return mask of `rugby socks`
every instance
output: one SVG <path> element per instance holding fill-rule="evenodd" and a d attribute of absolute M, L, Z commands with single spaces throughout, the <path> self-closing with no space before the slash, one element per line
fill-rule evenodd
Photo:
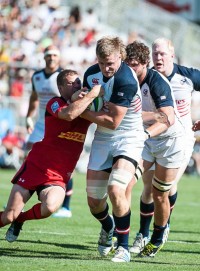
<path fill-rule="evenodd" d="M 42 217 L 41 214 L 41 203 L 37 203 L 39 204 L 34 205 L 32 208 L 25 212 L 21 212 L 17 219 L 15 220 L 18 222 L 22 223 L 27 220 L 30 220 L 43 219 L 47 217 Z"/>
<path fill-rule="evenodd" d="M 162 243 L 164 231 L 166 229 L 167 225 L 165 226 L 161 226 L 155 225 L 155 224 L 154 222 L 154 226 L 153 235 L 152 233 L 151 241 L 150 241 L 153 245 L 158 246 Z"/>
<path fill-rule="evenodd" d="M 118 247 L 121 246 L 127 250 L 128 250 L 128 243 L 129 239 L 130 225 L 131 212 L 128 213 L 128 214 L 122 217 L 118 217 L 113 214 L 114 219 L 115 223 L 115 229 L 117 233 L 118 243 Z"/>
<path fill-rule="evenodd" d="M 73 179 L 71 178 L 67 184 L 66 191 L 66 193 L 65 198 L 63 202 L 62 207 L 67 208 L 65 209 L 70 210 L 70 204 L 71 196 L 73 192 Z"/>
<path fill-rule="evenodd" d="M 1 217 L 3 212 L 0 212 L 0 228 L 5 226 L 3 224 L 3 222 L 2 224 Z"/>
<path fill-rule="evenodd" d="M 171 214 L 174 208 L 176 200 L 177 200 L 178 193 L 177 192 L 173 195 L 168 197 L 169 198 L 170 206 L 170 215 L 168 220 L 168 224 L 170 224 L 170 220 Z"/>
<path fill-rule="evenodd" d="M 154 203 L 146 204 L 141 201 L 143 200 L 140 200 L 140 227 L 139 234 L 140 232 L 143 236 L 144 237 L 148 237 L 149 235 L 150 226 L 152 219 L 152 218 L 154 214 Z"/>
<path fill-rule="evenodd" d="M 93 214 L 92 212 L 92 215 L 102 224 L 102 228 L 108 233 L 113 227 L 113 221 L 111 217 L 109 216 L 108 209 L 109 211 L 108 203 L 104 211 L 101 212 L 97 214 Z"/>

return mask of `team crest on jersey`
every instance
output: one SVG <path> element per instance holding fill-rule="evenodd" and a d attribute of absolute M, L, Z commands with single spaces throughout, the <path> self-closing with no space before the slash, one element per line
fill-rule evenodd
<path fill-rule="evenodd" d="M 184 78 L 180 80 L 180 84 L 182 85 L 188 81 L 186 80 L 188 79 Z"/>
<path fill-rule="evenodd" d="M 52 109 L 53 113 L 55 113 L 59 107 L 59 105 L 57 101 L 55 101 L 51 106 L 51 111 Z"/>
<path fill-rule="evenodd" d="M 148 92 L 148 89 L 143 89 L 143 95 L 146 96 L 147 96 Z"/>

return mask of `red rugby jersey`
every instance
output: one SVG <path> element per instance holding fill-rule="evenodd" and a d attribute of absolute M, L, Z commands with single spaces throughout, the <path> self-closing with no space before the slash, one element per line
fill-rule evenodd
<path fill-rule="evenodd" d="M 68 106 L 65 100 L 61 97 L 54 97 L 47 103 L 45 117 L 45 131 L 43 140 L 34 144 L 32 149 L 28 155 L 27 160 L 33 163 L 43 171 L 52 170 L 57 172 L 64 177 L 65 180 L 68 180 L 75 167 L 83 148 L 83 146 L 88 128 L 91 123 L 88 121 L 79 117 L 78 117 L 72 121 L 68 121 L 64 120 L 58 118 L 58 113 L 61 108 Z"/>

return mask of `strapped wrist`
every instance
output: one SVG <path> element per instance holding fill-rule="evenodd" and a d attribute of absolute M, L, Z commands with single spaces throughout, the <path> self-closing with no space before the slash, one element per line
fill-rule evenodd
<path fill-rule="evenodd" d="M 33 130 L 34 125 L 33 121 L 31 117 L 26 117 L 26 123 L 27 127 L 31 127 Z"/>

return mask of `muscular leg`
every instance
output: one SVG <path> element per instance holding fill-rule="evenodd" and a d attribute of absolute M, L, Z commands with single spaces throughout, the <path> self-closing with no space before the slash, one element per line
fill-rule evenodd
<path fill-rule="evenodd" d="M 135 168 L 132 162 L 128 161 L 124 159 L 119 159 L 114 165 L 109 179 L 108 192 L 112 205 L 113 211 L 113 215 L 115 222 L 116 226 L 116 230 L 118 238 L 118 245 L 128 250 L 128 241 L 130 226 L 130 216 L 131 218 L 130 205 L 128 198 L 127 200 L 126 190 L 127 186 L 132 179 L 135 172 Z"/>
<path fill-rule="evenodd" d="M 14 184 L 11 191 L 7 205 L 4 211 L 0 213 L 1 214 L 0 219 L 0 227 L 2 227 L 13 222 L 19 215 L 23 209 L 25 204 L 30 198 L 31 196 L 29 190 L 25 189 L 22 187 L 16 184 Z"/>
<path fill-rule="evenodd" d="M 177 176 L 176 175 L 175 181 L 171 189 L 170 190 L 169 194 L 170 210 L 170 217 L 171 215 L 171 214 L 174 208 L 177 198 L 177 189 L 178 183 L 181 179 L 181 178 L 183 175 L 187 167 L 188 163 L 188 161 L 186 161 L 186 162 L 182 164 L 178 171 Z M 168 224 L 170 224 L 170 218 L 169 216 Z"/>
<path fill-rule="evenodd" d="M 175 179 L 177 175 L 178 171 L 178 169 L 172 169 L 166 168 L 158 164 L 156 164 L 155 174 L 153 182 L 153 190 L 154 208 L 154 229 L 153 234 L 151 238 L 151 243 L 158 246 L 162 243 L 163 235 L 165 229 L 169 218 L 170 212 L 170 206 L 168 197 L 170 188 L 171 188 L 170 183 L 172 183 Z"/>
<path fill-rule="evenodd" d="M 18 222 L 22 223 L 27 220 L 39 219 L 43 219 L 48 217 L 58 209 L 61 205 L 64 199 L 65 193 L 64 189 L 62 187 L 58 186 L 52 186 L 44 189 L 40 192 L 39 199 L 42 202 L 36 204 L 30 209 L 25 212 L 21 213 L 17 219 Z"/>

